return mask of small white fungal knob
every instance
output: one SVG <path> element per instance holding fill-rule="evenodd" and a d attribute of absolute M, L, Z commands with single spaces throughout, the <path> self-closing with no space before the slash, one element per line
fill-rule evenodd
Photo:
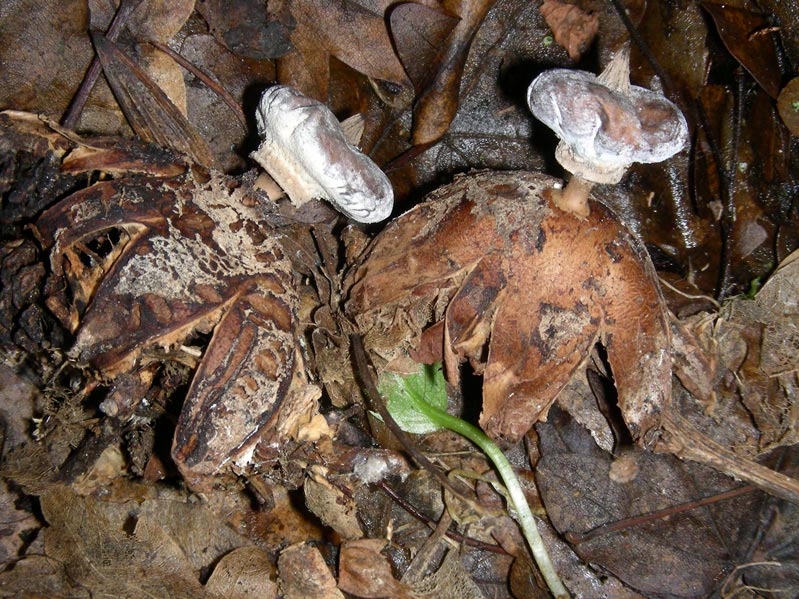
<path fill-rule="evenodd" d="M 263 142 L 252 156 L 283 189 L 295 206 L 300 206 L 313 199 L 324 199 L 349 218 L 362 223 L 376 223 L 389 217 L 393 208 L 393 189 L 387 177 L 375 163 L 347 140 L 341 125 L 331 111 L 324 105 L 287 86 L 276 86 L 265 90 L 256 112 L 256 120 Z"/>

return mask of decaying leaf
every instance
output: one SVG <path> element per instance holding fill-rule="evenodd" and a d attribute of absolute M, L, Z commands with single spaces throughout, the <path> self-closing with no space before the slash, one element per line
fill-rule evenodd
<path fill-rule="evenodd" d="M 332 574 L 319 550 L 308 543 L 298 543 L 283 550 L 278 559 L 278 571 L 281 591 L 286 599 L 305 599 L 309 597 L 314 597 L 320 599 L 344 599 L 344 595 L 337 587 L 336 582 Z"/>
<path fill-rule="evenodd" d="M 357 539 L 363 536 L 363 532 L 358 521 L 358 515 L 356 502 L 342 491 L 325 479 L 326 469 L 320 466 L 313 466 L 303 486 L 306 505 L 325 525 L 330 527 L 345 539 Z"/>
<path fill-rule="evenodd" d="M 380 552 L 385 546 L 387 542 L 383 539 L 361 539 L 343 544 L 341 551 L 338 582 L 340 590 L 358 597 L 368 598 L 395 597 L 399 599 L 410 599 L 414 597 L 409 586 L 402 583 L 393 576 L 389 562 Z"/>
<path fill-rule="evenodd" d="M 752 301 L 744 296 L 735 298 L 726 303 L 712 321 L 697 331 L 708 353 L 719 362 L 719 370 L 710 382 L 721 396 L 720 405 L 726 405 L 724 397 L 733 397 L 735 404 L 742 404 L 746 410 L 741 413 L 717 409 L 712 413 L 716 420 L 739 432 L 730 434 L 730 438 L 746 441 L 733 448 L 744 457 L 754 457 L 780 446 L 788 446 L 799 442 L 799 403 L 796 398 L 799 387 L 799 310 L 796 299 L 799 295 L 799 253 L 795 252 L 782 262 Z M 743 434 L 752 419 L 760 438 L 752 440 L 749 435 Z"/>
<path fill-rule="evenodd" d="M 595 13 L 587 13 L 578 6 L 561 2 L 557 0 L 545 0 L 539 9 L 553 32 L 555 41 L 566 49 L 571 59 L 577 61 L 588 48 L 599 30 L 599 15 Z"/>
<path fill-rule="evenodd" d="M 282 2 L 270 2 L 269 9 L 280 22 L 292 22 L 291 42 L 297 50 L 278 59 L 278 73 L 279 81 L 296 87 L 306 95 L 322 100 L 327 100 L 331 55 L 366 76 L 402 84 L 407 83 L 407 77 L 394 51 L 385 20 L 385 12 L 391 2 L 384 0 L 370 2 L 359 0 L 334 0 L 323 3 L 312 0 L 282 0 Z"/>
<path fill-rule="evenodd" d="M 348 311 L 365 330 L 367 346 L 388 360 L 396 358 L 398 345 L 408 351 L 419 344 L 420 336 L 431 337 L 441 348 L 450 382 L 457 380 L 460 361 L 469 360 L 475 372 L 483 376 L 483 408 L 479 423 L 490 436 L 512 442 L 521 438 L 537 419 L 545 418 L 549 407 L 597 342 L 605 344 L 618 390 L 620 408 L 634 437 L 647 445 L 670 399 L 671 373 L 669 332 L 662 300 L 651 263 L 635 238 L 601 204 L 587 221 L 553 208 L 544 192 L 557 181 L 541 174 L 519 173 L 479 173 L 460 178 L 430 195 L 427 201 L 393 222 L 380 234 L 348 277 Z"/>
<path fill-rule="evenodd" d="M 16 506 L 16 494 L 11 491 L 4 479 L 0 484 L 0 563 L 7 564 L 18 558 L 25 544 L 25 537 L 41 526 L 32 513 Z"/>
<path fill-rule="evenodd" d="M 204 591 L 182 554 L 177 551 L 169 551 L 165 536 L 153 544 L 153 537 L 145 541 L 113 527 L 93 498 L 81 498 L 65 488 L 55 486 L 41 496 L 42 511 L 49 525 L 45 532 L 45 546 L 48 557 L 61 563 L 70 579 L 89 589 L 93 596 L 106 594 L 133 598 L 158 596 L 181 597 L 213 597 Z"/>
<path fill-rule="evenodd" d="M 636 463 L 637 473 L 632 479 L 621 481 L 613 476 L 614 466 L 619 459 L 595 446 L 587 431 L 560 412 L 552 424 L 537 425 L 542 456 L 538 464 L 536 478 L 550 519 L 559 532 L 584 533 L 606 523 L 674 506 L 684 502 L 700 499 L 737 487 L 736 483 L 706 467 L 680 461 L 673 457 L 630 449 L 626 458 Z M 763 494 L 749 493 L 733 499 L 589 539 L 574 545 L 574 550 L 587 562 L 600 565 L 646 596 L 704 597 L 714 589 L 721 574 L 746 555 L 745 549 L 755 532 L 754 518 L 748 516 L 762 508 Z M 669 594 L 660 595 L 666 587 Z"/>
<path fill-rule="evenodd" d="M 439 568 L 431 574 L 415 582 L 413 586 L 414 596 L 420 599 L 484 599 L 485 595 L 466 570 L 463 565 L 457 552 L 453 550 L 449 550 Z"/>
<path fill-rule="evenodd" d="M 250 599 L 254 597 L 261 599 L 276 599 L 278 595 L 278 589 L 275 580 L 275 569 L 266 553 L 258 547 L 241 547 L 225 555 L 215 567 L 213 572 L 206 585 L 207 590 L 227 599 Z"/>
<path fill-rule="evenodd" d="M 63 565 L 43 555 L 32 555 L 15 563 L 14 568 L 0 573 L 0 592 L 7 596 L 23 599 L 91 599 L 91 590 L 70 578 Z"/>
<path fill-rule="evenodd" d="M 198 578 L 213 568 L 221 556 L 226 556 L 245 546 L 246 541 L 221 519 L 219 513 L 207 504 L 195 504 L 178 494 L 163 493 L 161 496 L 149 498 L 142 502 L 136 511 L 136 536 L 142 540 L 151 540 L 155 545 L 164 538 L 168 538 L 170 546 L 174 546 L 184 557 L 186 561 Z"/>
<path fill-rule="evenodd" d="M 196 335 L 213 334 L 199 364 L 180 419 L 173 454 L 189 480 L 199 485 L 201 477 L 215 473 L 232 460 L 246 466 L 262 433 L 269 431 L 278 439 L 289 439 L 314 414 L 318 390 L 307 382 L 297 335 L 296 314 L 298 303 L 292 269 L 278 241 L 278 235 L 263 224 L 263 209 L 249 192 L 247 185 L 196 169 L 189 175 L 175 179 L 142 178 L 134 182 L 119 180 L 101 183 L 73 195 L 44 214 L 37 223 L 37 232 L 44 245 L 51 248 L 54 273 L 67 277 L 72 295 L 50 298 L 68 327 L 78 334 L 71 354 L 78 360 L 90 363 L 123 387 L 155 360 L 173 359 L 196 365 L 200 354 L 187 346 Z M 122 395 L 103 407 L 115 415 L 129 415 L 139 398 Z M 287 398 L 287 411 L 280 407 Z"/>

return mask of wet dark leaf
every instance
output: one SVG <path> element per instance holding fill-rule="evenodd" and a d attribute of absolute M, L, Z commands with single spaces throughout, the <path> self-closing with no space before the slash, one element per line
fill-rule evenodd
<path fill-rule="evenodd" d="M 449 8 L 459 19 L 448 38 L 445 46 L 437 57 L 435 75 L 425 89 L 417 96 L 413 114 L 412 144 L 426 146 L 439 140 L 448 130 L 458 109 L 462 75 L 474 36 L 493 4 L 491 0 L 465 0 L 461 2 L 453 1 L 444 3 L 445 8 Z"/>
<path fill-rule="evenodd" d="M 707 468 L 679 461 L 675 458 L 632 450 L 624 458 L 633 464 L 632 477 L 619 478 L 619 460 L 597 448 L 586 430 L 559 411 L 552 424 L 538 424 L 542 457 L 538 463 L 537 479 L 547 511 L 555 527 L 562 533 L 569 531 L 583 533 L 603 524 L 661 509 L 726 491 L 736 486 L 735 482 Z M 605 567 L 629 585 L 649 597 L 704 597 L 716 587 L 720 576 L 745 555 L 746 544 L 754 533 L 756 521 L 750 514 L 762 506 L 763 496 L 759 494 L 746 494 L 735 499 L 645 523 L 574 545 L 575 551 L 585 560 Z"/>
<path fill-rule="evenodd" d="M 761 14 L 742 8 L 735 7 L 721 2 L 705 0 L 700 4 L 712 17 L 721 38 L 728 50 L 772 98 L 778 98 L 781 75 L 772 34 L 763 30 L 770 25 Z"/>
<path fill-rule="evenodd" d="M 799 136 L 799 78 L 793 78 L 781 91 L 778 98 L 778 108 L 780 116 L 791 134 L 795 136 Z"/>
<path fill-rule="evenodd" d="M 284 55 L 293 50 L 289 37 L 290 29 L 280 21 L 270 20 L 262 2 L 255 0 L 242 1 L 231 3 L 220 0 L 206 0 L 197 3 L 197 9 L 209 25 L 211 32 L 216 39 L 235 54 L 255 59 L 273 59 Z"/>

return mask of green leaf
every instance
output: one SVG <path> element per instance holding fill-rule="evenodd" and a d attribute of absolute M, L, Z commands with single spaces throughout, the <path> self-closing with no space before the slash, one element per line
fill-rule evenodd
<path fill-rule="evenodd" d="M 445 427 L 440 423 L 426 414 L 423 403 L 445 412 L 447 407 L 446 382 L 440 364 L 422 366 L 417 374 L 402 375 L 391 373 L 385 373 L 380 379 L 379 390 L 383 396 L 387 397 L 386 407 L 393 418 L 404 431 L 417 434 L 424 434 L 434 432 Z"/>

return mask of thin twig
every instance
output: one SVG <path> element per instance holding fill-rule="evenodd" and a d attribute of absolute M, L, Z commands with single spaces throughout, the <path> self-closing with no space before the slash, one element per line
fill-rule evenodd
<path fill-rule="evenodd" d="M 84 107 L 101 71 L 101 64 L 96 52 L 78 90 L 75 94 L 61 122 L 64 127 L 70 129 L 75 129 Z M 112 42 L 117 40 L 125 24 L 142 0 L 120 0 L 119 6 L 105 34 L 106 38 Z"/>
<path fill-rule="evenodd" d="M 607 523 L 583 533 L 567 532 L 564 537 L 571 543 L 577 544 L 589 541 L 607 534 L 642 525 L 650 522 L 704 506 L 733 498 L 757 490 L 753 485 L 747 485 L 719 494 L 693 501 L 680 504 L 659 510 Z"/>
<path fill-rule="evenodd" d="M 402 508 L 416 518 L 431 527 L 435 529 L 435 521 L 418 510 L 383 480 L 378 483 L 379 488 Z M 504 555 L 509 555 L 501 546 L 484 542 L 447 529 L 446 536 L 455 541 L 461 543 L 486 551 Z"/>
<path fill-rule="evenodd" d="M 692 424 L 673 408 L 664 412 L 662 419 L 663 435 L 657 451 L 670 453 L 681 459 L 686 459 L 704 464 L 742 481 L 749 483 L 768 493 L 799 506 L 799 480 L 773 470 L 758 463 L 737 455 L 730 449 L 714 441 L 694 428 Z"/>
<path fill-rule="evenodd" d="M 170 48 L 166 45 L 155 41 L 148 42 L 156 48 L 166 54 L 182 67 L 200 80 L 224 102 L 229 106 L 244 129 L 247 130 L 247 119 L 241 107 L 227 90 L 209 75 L 197 67 L 181 55 Z"/>

